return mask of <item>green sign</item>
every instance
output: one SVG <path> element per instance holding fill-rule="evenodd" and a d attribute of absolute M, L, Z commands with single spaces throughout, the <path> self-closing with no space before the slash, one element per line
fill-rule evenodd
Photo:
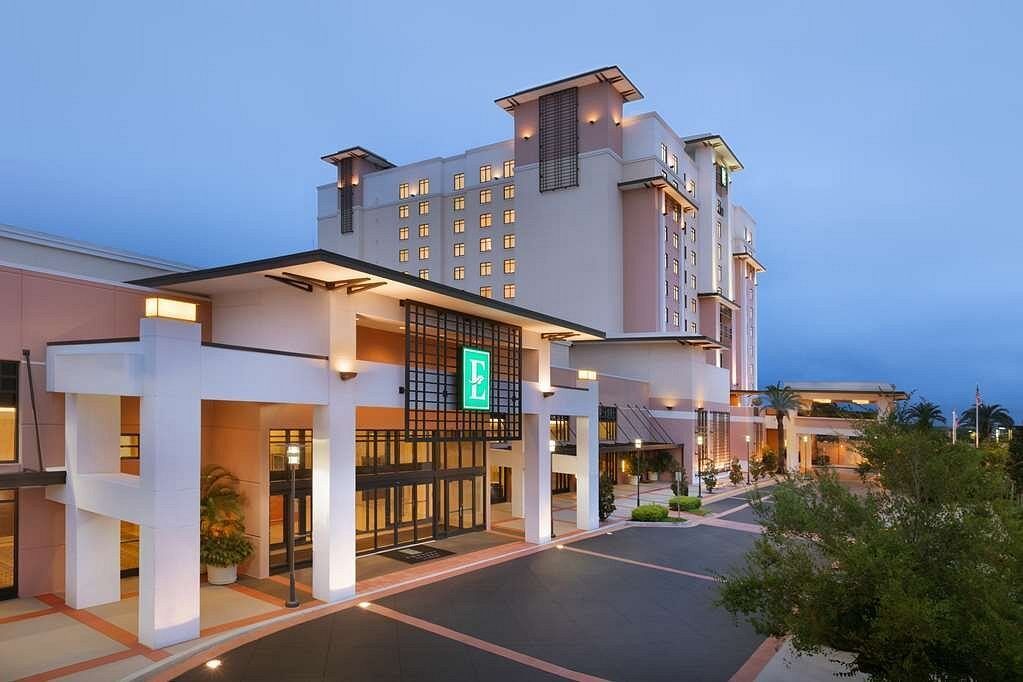
<path fill-rule="evenodd" d="M 468 410 L 490 410 L 490 352 L 485 350 L 462 347 L 460 357 L 461 408 Z"/>

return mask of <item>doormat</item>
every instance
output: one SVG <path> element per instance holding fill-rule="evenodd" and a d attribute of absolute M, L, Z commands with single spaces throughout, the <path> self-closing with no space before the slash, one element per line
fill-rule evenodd
<path fill-rule="evenodd" d="M 412 547 L 393 550 L 381 553 L 380 556 L 383 556 L 410 564 L 415 564 L 446 556 L 453 555 L 454 552 L 440 548 L 424 546 L 425 547 Z"/>

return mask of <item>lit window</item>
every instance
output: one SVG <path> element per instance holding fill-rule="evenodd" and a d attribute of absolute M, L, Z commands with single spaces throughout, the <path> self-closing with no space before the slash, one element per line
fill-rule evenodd
<path fill-rule="evenodd" d="M 678 311 L 672 311 L 672 322 L 675 327 L 679 326 L 680 319 Z"/>
<path fill-rule="evenodd" d="M 672 233 L 672 244 L 674 249 L 678 250 L 680 246 L 680 239 L 678 233 Z"/>
<path fill-rule="evenodd" d="M 428 215 L 430 210 L 430 201 L 421 201 L 418 205 L 418 211 L 419 215 Z"/>
<path fill-rule="evenodd" d="M 672 153 L 668 162 L 668 166 L 671 171 L 677 173 L 678 169 L 678 156 Z"/>
<path fill-rule="evenodd" d="M 479 226 L 482 228 L 490 227 L 492 224 L 492 213 L 484 213 L 479 215 Z"/>
<path fill-rule="evenodd" d="M 399 262 L 408 262 L 409 258 L 409 249 L 401 249 L 399 252 Z"/>
<path fill-rule="evenodd" d="M 429 179 L 423 179 L 418 180 L 418 195 L 425 195 L 429 194 L 430 190 L 429 183 Z"/>
<path fill-rule="evenodd" d="M 716 270 L 718 286 L 720 287 L 723 274 L 722 267 L 723 266 L 720 265 L 716 266 Z"/>
<path fill-rule="evenodd" d="M 715 223 L 715 237 L 720 240 L 722 233 L 722 222 L 718 219 Z"/>
<path fill-rule="evenodd" d="M 680 288 L 676 283 L 672 289 L 672 297 L 675 302 L 679 301 Z"/>
<path fill-rule="evenodd" d="M 695 297 L 689 299 L 689 306 L 690 310 L 692 313 L 696 313 L 697 309 L 697 301 Z"/>
<path fill-rule="evenodd" d="M 507 209 L 503 211 L 503 224 L 514 224 L 516 216 L 515 209 Z"/>
<path fill-rule="evenodd" d="M 660 159 L 662 163 L 667 164 L 668 160 L 668 148 L 664 143 L 660 143 Z"/>
<path fill-rule="evenodd" d="M 489 286 L 481 286 L 479 290 L 479 296 L 486 298 L 492 298 L 492 288 Z"/>
<path fill-rule="evenodd" d="M 427 269 L 420 269 L 418 275 L 420 279 L 429 280 L 429 270 Z"/>
<path fill-rule="evenodd" d="M 696 284 L 696 275 L 694 274 L 690 274 L 689 276 L 689 280 L 690 288 L 694 289 L 695 290 L 697 285 Z"/>
<path fill-rule="evenodd" d="M 402 205 L 399 205 L 398 210 L 398 218 L 409 218 L 409 207 L 406 203 Z"/>
<path fill-rule="evenodd" d="M 409 198 L 410 192 L 410 187 L 408 183 L 401 183 L 399 186 L 399 199 L 405 199 Z"/>
<path fill-rule="evenodd" d="M 399 227 L 399 240 L 407 240 L 409 237 L 409 229 L 407 226 Z"/>
<path fill-rule="evenodd" d="M 690 332 L 695 334 L 697 331 L 697 326 L 695 322 L 690 322 L 689 325 Z"/>
<path fill-rule="evenodd" d="M 480 239 L 480 252 L 488 252 L 492 250 L 492 239 L 489 237 L 485 237 Z"/>
<path fill-rule="evenodd" d="M 465 182 L 465 178 L 464 173 L 456 173 L 453 177 L 453 188 L 455 191 L 464 189 Z"/>
<path fill-rule="evenodd" d="M 465 206 L 465 200 L 464 196 L 458 196 L 453 198 L 452 203 L 453 210 L 463 210 Z"/>
<path fill-rule="evenodd" d="M 688 252 L 688 256 L 689 262 L 691 266 L 696 266 L 696 253 L 695 249 L 689 249 Z"/>
<path fill-rule="evenodd" d="M 503 294 L 505 299 L 514 299 L 516 296 L 516 285 L 513 283 L 506 283 L 503 287 Z"/>
<path fill-rule="evenodd" d="M 672 260 L 672 272 L 677 275 L 679 272 L 679 262 L 677 258 L 673 259 Z"/>
<path fill-rule="evenodd" d="M 430 231 L 429 224 L 420 224 L 418 228 L 418 237 L 423 238 L 429 237 Z"/>
<path fill-rule="evenodd" d="M 465 224 L 464 219 L 455 219 L 453 222 L 453 233 L 464 233 L 465 229 Z"/>
<path fill-rule="evenodd" d="M 479 179 L 481 183 L 487 182 L 491 181 L 492 177 L 492 168 L 490 164 L 481 166 L 480 165 L 479 172 Z"/>
<path fill-rule="evenodd" d="M 430 246 L 420 246 L 418 250 L 418 256 L 420 260 L 425 260 L 429 259 L 430 250 Z"/>
<path fill-rule="evenodd" d="M 480 276 L 490 276 L 492 273 L 492 262 L 488 261 L 484 261 L 479 264 L 479 272 Z"/>
<path fill-rule="evenodd" d="M 465 255 L 465 245 L 463 241 L 458 243 L 454 243 L 453 248 L 453 255 L 456 257 L 460 257 Z"/>
<path fill-rule="evenodd" d="M 490 203 L 492 199 L 492 189 L 484 189 L 479 191 L 479 202 L 481 205 Z"/>
<path fill-rule="evenodd" d="M 516 271 L 516 261 L 513 257 L 508 259 L 504 259 L 503 264 L 503 268 L 504 274 L 514 274 Z"/>
<path fill-rule="evenodd" d="M 503 240 L 503 245 L 505 249 L 510 249 L 515 248 L 516 244 L 516 234 L 510 233 L 504 235 Z"/>
<path fill-rule="evenodd" d="M 695 195 L 696 191 L 696 182 L 692 179 L 686 179 L 685 184 L 686 190 L 691 194 Z"/>
<path fill-rule="evenodd" d="M 509 178 L 514 176 L 515 172 L 515 164 L 514 160 L 506 160 L 503 164 L 503 174 L 505 178 Z"/>
<path fill-rule="evenodd" d="M 503 187 L 503 199 L 508 200 L 514 199 L 515 195 L 515 184 L 510 184 Z"/>
<path fill-rule="evenodd" d="M 453 280 L 463 280 L 465 276 L 465 270 L 464 266 L 455 266 L 453 269 Z"/>
<path fill-rule="evenodd" d="M 719 260 L 722 256 L 722 247 L 721 243 L 717 243 L 716 246 L 716 255 Z"/>

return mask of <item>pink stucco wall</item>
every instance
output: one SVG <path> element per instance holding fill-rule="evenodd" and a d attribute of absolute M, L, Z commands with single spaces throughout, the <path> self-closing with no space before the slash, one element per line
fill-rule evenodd
<path fill-rule="evenodd" d="M 658 191 L 652 188 L 625 191 L 622 196 L 623 224 L 623 328 L 626 332 L 656 331 L 660 329 L 660 319 L 664 312 L 660 309 L 658 292 L 665 285 L 659 277 L 660 269 L 661 247 L 659 221 Z"/>

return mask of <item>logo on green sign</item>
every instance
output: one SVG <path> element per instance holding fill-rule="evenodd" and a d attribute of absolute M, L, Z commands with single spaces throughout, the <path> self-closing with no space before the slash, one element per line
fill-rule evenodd
<path fill-rule="evenodd" d="M 461 350 L 461 408 L 469 410 L 490 410 L 490 352 L 483 350 L 464 347 Z"/>

